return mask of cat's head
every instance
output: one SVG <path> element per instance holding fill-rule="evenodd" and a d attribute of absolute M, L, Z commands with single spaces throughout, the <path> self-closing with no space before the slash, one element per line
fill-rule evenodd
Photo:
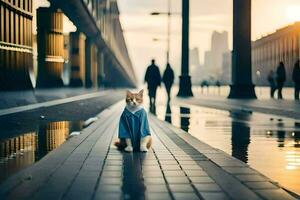
<path fill-rule="evenodd" d="M 127 91 L 126 96 L 126 101 L 127 105 L 132 107 L 136 107 L 140 106 L 143 102 L 143 91 L 145 90 L 141 90 L 141 91 L 137 93 L 133 93 L 129 91 Z"/>

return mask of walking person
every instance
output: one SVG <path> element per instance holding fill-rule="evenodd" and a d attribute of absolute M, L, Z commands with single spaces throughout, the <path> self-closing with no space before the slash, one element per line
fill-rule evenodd
<path fill-rule="evenodd" d="M 150 103 L 150 110 L 155 110 L 156 94 L 157 87 L 161 85 L 161 77 L 160 72 L 158 67 L 155 63 L 155 60 L 153 59 L 151 60 L 151 64 L 152 65 L 148 66 L 145 76 L 145 82 L 147 83 L 148 87 L 148 92 Z"/>
<path fill-rule="evenodd" d="M 268 81 L 270 86 L 270 97 L 273 98 L 274 98 L 274 94 L 276 90 L 276 87 L 274 75 L 274 71 L 272 70 L 270 70 L 270 71 L 267 78 Z"/>
<path fill-rule="evenodd" d="M 294 96 L 295 100 L 299 100 L 300 83 L 300 62 L 298 59 L 294 66 L 292 77 L 294 82 Z"/>
<path fill-rule="evenodd" d="M 277 68 L 276 75 L 277 75 L 276 79 L 277 83 L 278 95 L 278 99 L 283 99 L 282 92 L 283 87 L 286 80 L 286 74 L 285 67 L 283 62 L 280 62 L 278 67 Z"/>
<path fill-rule="evenodd" d="M 163 76 L 162 80 L 165 86 L 167 92 L 168 98 L 168 103 L 170 100 L 170 94 L 172 86 L 174 82 L 174 72 L 169 63 L 168 63 L 165 70 L 163 74 Z"/>

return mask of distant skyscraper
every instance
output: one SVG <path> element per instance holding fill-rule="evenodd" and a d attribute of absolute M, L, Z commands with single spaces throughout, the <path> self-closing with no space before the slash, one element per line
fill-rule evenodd
<path fill-rule="evenodd" d="M 228 45 L 228 32 L 224 31 L 220 33 L 221 32 L 214 31 L 212 35 L 211 44 L 211 50 L 205 52 L 205 57 L 204 66 L 207 71 L 208 71 L 208 75 L 213 77 L 216 79 L 221 79 L 223 75 L 223 67 L 227 67 L 229 66 L 224 66 L 223 57 L 224 59 L 224 54 L 226 54 L 230 53 Z"/>
<path fill-rule="evenodd" d="M 192 76 L 192 80 L 193 84 L 200 84 L 202 80 L 203 80 L 207 77 L 207 73 L 203 66 L 203 65 L 200 64 L 199 51 L 200 50 L 196 47 L 190 50 L 190 68 Z"/>

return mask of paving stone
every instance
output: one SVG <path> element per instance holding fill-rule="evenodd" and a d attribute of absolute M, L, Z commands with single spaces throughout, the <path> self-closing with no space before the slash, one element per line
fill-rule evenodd
<path fill-rule="evenodd" d="M 184 171 L 189 177 L 196 176 L 196 177 L 201 176 L 208 176 L 208 175 L 205 171 L 201 170 L 184 170 Z"/>
<path fill-rule="evenodd" d="M 163 178 L 155 177 L 145 177 L 144 180 L 147 186 L 147 184 L 165 184 L 165 180 Z"/>
<path fill-rule="evenodd" d="M 103 171 L 102 173 L 102 177 L 122 177 L 122 172 L 120 171 Z"/>
<path fill-rule="evenodd" d="M 244 182 L 257 182 L 262 181 L 266 181 L 269 180 L 264 177 L 260 175 L 236 175 L 236 177 L 240 180 Z"/>
<path fill-rule="evenodd" d="M 100 184 L 115 184 L 119 185 L 123 183 L 121 182 L 123 182 L 121 178 L 107 177 L 101 177 L 100 182 Z"/>
<path fill-rule="evenodd" d="M 106 171 L 122 171 L 123 170 L 123 166 L 122 165 L 116 166 L 118 165 L 108 165 L 104 166 L 103 170 Z"/>
<path fill-rule="evenodd" d="M 241 174 L 239 175 L 244 174 L 258 174 L 258 172 L 250 168 L 246 167 L 224 167 L 223 169 L 228 172 L 232 174 L 238 174 L 236 175 Z"/>
<path fill-rule="evenodd" d="M 178 165 L 178 162 L 174 160 L 160 160 L 160 162 L 159 160 L 160 164 L 165 165 Z"/>
<path fill-rule="evenodd" d="M 167 182 L 170 184 L 176 184 L 189 183 L 189 180 L 185 177 L 166 177 Z"/>
<path fill-rule="evenodd" d="M 195 184 L 194 185 L 197 189 L 199 192 L 216 192 L 221 191 L 221 189 L 217 184 L 213 183 L 199 183 Z"/>
<path fill-rule="evenodd" d="M 245 182 L 243 183 L 249 187 L 249 188 L 254 189 L 276 189 L 279 187 L 269 182 Z"/>
<path fill-rule="evenodd" d="M 181 169 L 179 165 L 161 165 L 161 166 L 164 171 L 169 170 L 181 170 Z"/>
<path fill-rule="evenodd" d="M 207 176 L 201 176 L 197 177 L 194 176 L 190 177 L 189 177 L 193 183 L 214 183 L 214 180 Z"/>
<path fill-rule="evenodd" d="M 163 171 L 163 172 L 166 177 L 184 177 L 186 176 L 184 172 L 185 171 L 179 170 L 167 170 Z"/>
<path fill-rule="evenodd" d="M 146 194 L 146 199 L 149 200 L 172 200 L 171 195 L 170 197 L 169 193 L 165 192 L 153 193 L 155 192 L 149 192 L 147 193 Z"/>
<path fill-rule="evenodd" d="M 181 165 L 196 165 L 198 164 L 194 161 L 188 160 L 180 160 L 179 163 Z"/>
<path fill-rule="evenodd" d="M 190 184 L 169 184 L 170 189 L 173 193 L 177 192 L 182 193 L 189 193 L 194 192 L 194 191 Z"/>
<path fill-rule="evenodd" d="M 202 170 L 202 168 L 198 165 L 181 165 L 182 169 L 187 170 Z"/>
<path fill-rule="evenodd" d="M 155 178 L 153 177 L 158 178 L 162 178 L 163 176 L 162 172 L 160 171 L 147 171 L 143 173 L 143 177 L 152 177 Z"/>
<path fill-rule="evenodd" d="M 256 190 L 256 192 L 260 194 L 263 197 L 268 200 L 295 200 L 295 198 L 294 198 L 287 193 L 287 192 L 282 189 L 268 189 L 264 190 Z"/>
<path fill-rule="evenodd" d="M 159 192 L 159 193 L 163 192 L 167 193 L 168 191 L 168 190 L 165 184 L 156 184 L 158 185 L 148 184 L 150 185 L 146 185 L 146 191 L 150 193 L 151 192 L 155 192 L 153 193 Z"/>
<path fill-rule="evenodd" d="M 93 199 L 98 200 L 120 200 L 122 195 L 120 194 L 122 193 L 112 192 L 114 193 L 110 192 L 111 193 L 107 192 L 98 192 L 95 194 L 95 198 Z"/>
<path fill-rule="evenodd" d="M 199 197 L 194 193 L 183 193 L 175 192 L 174 194 L 173 192 L 174 199 L 177 200 L 199 200 Z"/>
<path fill-rule="evenodd" d="M 118 192 L 118 193 L 122 191 L 121 185 L 116 185 L 104 184 L 106 185 L 100 184 L 97 189 L 97 192 L 104 192 L 102 193 L 109 192 Z"/>
<path fill-rule="evenodd" d="M 158 166 L 142 166 L 142 172 L 145 173 L 155 171 L 161 171 L 161 168 Z"/>
<path fill-rule="evenodd" d="M 108 165 L 106 166 L 112 165 L 115 166 L 113 165 L 119 166 L 123 164 L 124 163 L 120 160 L 106 160 L 105 164 Z"/>
<path fill-rule="evenodd" d="M 204 200 L 230 200 L 230 199 L 225 193 L 219 192 L 202 192 L 200 193 Z"/>

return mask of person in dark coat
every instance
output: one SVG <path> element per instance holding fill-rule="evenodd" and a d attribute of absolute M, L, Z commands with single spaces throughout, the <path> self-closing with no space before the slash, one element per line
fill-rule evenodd
<path fill-rule="evenodd" d="M 277 68 L 276 75 L 277 75 L 276 79 L 277 83 L 278 95 L 278 99 L 283 99 L 282 92 L 283 87 L 286 80 L 286 74 L 285 67 L 283 62 L 280 62 L 278 67 Z"/>
<path fill-rule="evenodd" d="M 273 70 L 270 70 L 270 71 L 267 78 L 268 81 L 270 86 L 270 97 L 273 98 L 274 98 L 274 94 L 276 90 L 276 85 L 275 81 L 274 74 Z"/>
<path fill-rule="evenodd" d="M 153 59 L 151 60 L 151 64 L 152 65 L 148 66 L 145 76 L 145 82 L 147 83 L 148 87 L 148 91 L 150 102 L 150 108 L 154 108 L 155 106 L 156 97 L 156 93 L 157 87 L 161 85 L 161 77 L 159 69 L 157 65 L 155 65 L 155 60 Z"/>
<path fill-rule="evenodd" d="M 170 101 L 170 94 L 172 86 L 174 82 L 174 72 L 171 67 L 169 63 L 168 63 L 164 72 L 162 80 L 165 86 L 167 93 L 168 97 L 168 101 Z"/>
<path fill-rule="evenodd" d="M 298 59 L 294 66 L 292 77 L 294 82 L 294 94 L 295 100 L 299 100 L 300 83 L 300 62 Z"/>

